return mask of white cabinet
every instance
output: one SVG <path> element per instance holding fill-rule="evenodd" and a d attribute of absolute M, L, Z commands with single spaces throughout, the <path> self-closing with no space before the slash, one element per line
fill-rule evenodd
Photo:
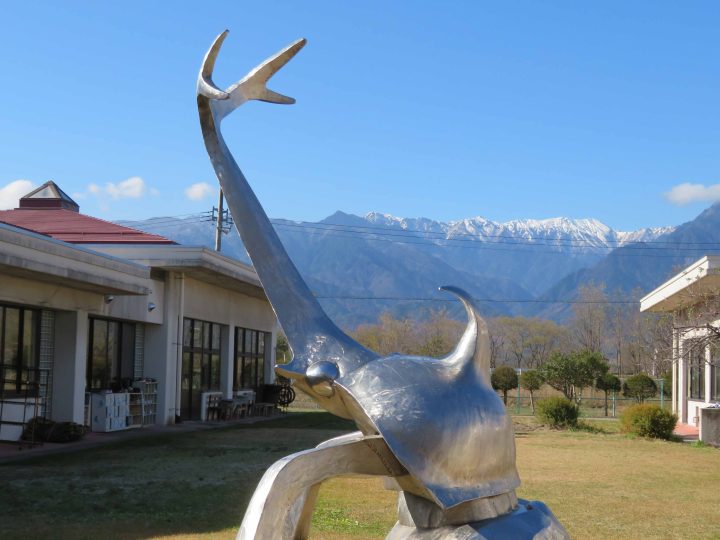
<path fill-rule="evenodd" d="M 142 406 L 142 425 L 153 425 L 156 423 L 157 407 L 157 382 L 150 380 L 137 380 L 134 384 L 135 387 L 140 390 Z"/>
<path fill-rule="evenodd" d="M 127 418 L 130 410 L 129 406 L 130 402 L 128 393 L 91 393 L 91 430 L 97 432 L 105 432 L 123 430 L 128 428 Z"/>

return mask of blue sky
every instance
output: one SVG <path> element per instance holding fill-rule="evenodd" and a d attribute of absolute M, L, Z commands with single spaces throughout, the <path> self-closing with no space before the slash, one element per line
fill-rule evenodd
<path fill-rule="evenodd" d="M 270 87 L 298 99 L 293 107 L 253 103 L 238 110 L 223 124 L 228 142 L 270 216 L 313 221 L 339 210 L 360 214 L 370 211 L 447 220 L 480 215 L 498 221 L 520 218 L 595 217 L 620 230 L 687 222 L 720 195 L 720 82 L 719 6 L 711 2 L 251 2 L 126 2 L 41 2 L 5 4 L 0 22 L 0 100 L 0 194 L 51 179 L 78 198 L 82 211 L 112 220 L 203 212 L 215 204 L 216 181 L 200 138 L 194 94 L 196 75 L 203 55 L 216 34 L 226 27 L 231 30 L 216 67 L 215 82 L 226 87 L 268 56 L 300 36 L 308 37 L 307 47 L 271 81 Z M 196 188 L 190 201 L 186 189 L 205 182 L 213 189 Z M 675 187 L 674 203 L 665 195 Z"/>

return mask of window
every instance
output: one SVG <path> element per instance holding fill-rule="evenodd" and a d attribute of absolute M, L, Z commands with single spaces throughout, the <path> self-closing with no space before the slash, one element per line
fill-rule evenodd
<path fill-rule="evenodd" d="M 241 328 L 236 328 L 235 335 L 235 349 L 233 383 L 233 389 L 238 390 L 244 388 L 251 388 L 256 389 L 261 387 L 265 382 L 265 364 L 264 360 L 265 356 L 265 344 L 269 334 L 256 330 Z"/>
<path fill-rule="evenodd" d="M 711 399 L 714 401 L 720 401 L 720 343 L 713 343 L 711 346 L 710 380 L 711 384 Z"/>
<path fill-rule="evenodd" d="M 687 340 L 683 343 L 687 351 L 688 369 L 688 393 L 690 398 L 702 400 L 705 396 L 705 347 L 702 340 Z"/>
<path fill-rule="evenodd" d="M 184 318 L 183 323 L 183 352 L 181 390 L 181 416 L 186 419 L 197 419 L 200 415 L 200 400 L 202 392 L 220 389 L 220 352 L 221 328 L 219 324 L 199 320 Z"/>
<path fill-rule="evenodd" d="M 0 364 L 2 368 L 0 375 L 3 394 L 23 394 L 27 392 L 34 395 L 38 381 L 39 339 L 39 312 L 32 309 L 0 305 Z"/>
<path fill-rule="evenodd" d="M 119 390 L 126 386 L 123 381 L 127 383 L 132 381 L 134 376 L 135 344 L 135 324 L 107 319 L 89 318 L 89 336 L 86 386 L 88 390 L 99 390 L 108 389 Z"/>

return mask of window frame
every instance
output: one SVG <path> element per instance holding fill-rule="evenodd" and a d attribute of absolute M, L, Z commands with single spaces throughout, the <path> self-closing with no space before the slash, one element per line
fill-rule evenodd
<path fill-rule="evenodd" d="M 89 316 L 88 321 L 88 343 L 86 373 L 86 391 L 90 392 L 109 389 L 113 387 L 113 381 L 117 380 L 117 384 L 122 385 L 124 361 L 125 354 L 129 355 L 126 361 L 131 373 L 134 372 L 135 356 L 135 343 L 137 332 L 137 322 L 110 318 Z M 93 378 L 93 362 L 95 339 L 95 324 L 99 322 L 106 324 L 105 345 L 105 364 L 106 376 L 102 386 L 96 387 L 92 386 Z M 111 325 L 116 325 L 114 351 L 115 361 L 111 363 L 110 356 L 110 342 L 109 338 Z M 132 328 L 132 339 L 127 343 L 128 351 L 124 349 L 125 338 L 124 334 L 127 328 Z"/>
<path fill-rule="evenodd" d="M 710 372 L 710 399 L 713 401 L 720 401 L 720 343 L 714 341 L 710 346 L 710 362 L 709 366 Z"/>
<path fill-rule="evenodd" d="M 260 330 L 242 327 L 235 327 L 235 335 L 233 361 L 233 391 L 244 389 L 252 389 L 257 390 L 265 384 L 265 361 L 270 333 Z M 249 341 L 249 349 L 245 348 Z M 250 367 L 248 374 L 246 365 Z"/>
<path fill-rule="evenodd" d="M 221 389 L 222 351 L 221 337 L 222 329 L 222 324 L 189 317 L 183 317 L 183 334 L 182 349 L 183 357 L 187 352 L 191 355 L 199 354 L 201 366 L 201 391 L 213 391 Z M 190 323 L 190 343 L 186 344 L 186 337 L 185 328 L 186 322 Z M 200 334 L 199 339 L 200 343 L 196 345 L 196 323 L 200 323 Z M 205 324 L 210 330 L 206 340 L 205 331 Z M 212 360 L 216 356 L 216 361 Z"/>
<path fill-rule="evenodd" d="M 37 395 L 39 380 L 40 340 L 40 331 L 41 317 L 39 309 L 21 305 L 2 303 L 0 309 L 0 395 L 6 398 L 11 398 Z M 13 361 L 7 362 L 5 356 L 7 317 L 7 309 L 18 310 L 17 352 Z M 31 345 L 29 361 L 25 362 L 26 313 L 30 313 L 31 321 Z M 14 372 L 14 379 L 9 382 L 14 384 L 14 388 L 8 389 L 6 375 L 8 371 Z M 23 379 L 23 372 L 28 372 L 27 380 Z M 27 383 L 35 384 L 35 388 L 28 388 Z"/>
<path fill-rule="evenodd" d="M 706 395 L 705 380 L 705 369 L 707 349 L 704 345 L 704 340 L 695 338 L 696 339 L 689 339 L 684 341 L 684 348 L 687 348 L 687 391 L 688 399 L 699 401 L 704 400 Z"/>

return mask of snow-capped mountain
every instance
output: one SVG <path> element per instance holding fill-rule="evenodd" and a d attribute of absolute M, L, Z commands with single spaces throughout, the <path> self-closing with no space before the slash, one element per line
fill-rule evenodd
<path fill-rule="evenodd" d="M 658 241 L 674 232 L 673 226 L 627 232 L 614 230 L 598 220 L 561 218 L 516 220 L 501 223 L 478 217 L 445 223 L 425 218 L 403 218 L 375 212 L 362 216 L 337 212 L 316 224 L 273 219 L 275 227 L 291 257 L 313 290 L 321 297 L 331 315 L 340 323 L 351 327 L 363 322 L 374 321 L 384 310 L 400 316 L 425 312 L 442 307 L 456 308 L 454 303 L 443 304 L 436 287 L 446 284 L 461 286 L 480 299 L 485 315 L 530 313 L 527 301 L 541 297 L 559 283 L 598 265 L 619 247 L 638 242 Z M 157 218 L 124 224 L 162 235 L 184 244 L 213 246 L 214 226 L 205 218 L 186 218 Z M 235 230 L 223 239 L 223 253 L 247 261 L 247 255 Z M 383 297 L 381 302 L 367 298 Z M 432 298 L 431 303 L 421 299 Z"/>
<path fill-rule="evenodd" d="M 633 242 L 642 242 L 651 241 L 674 230 L 674 227 L 645 228 L 628 232 L 615 230 L 596 219 L 572 219 L 563 217 L 543 219 L 524 219 L 505 222 L 497 222 L 481 217 L 476 217 L 444 223 L 424 218 L 403 218 L 375 212 L 364 215 L 365 220 L 378 227 L 395 228 L 410 232 L 414 231 L 441 234 L 447 239 L 463 237 L 483 242 L 527 244 L 527 243 L 555 241 L 560 246 L 563 242 L 581 248 L 615 248 Z"/>

